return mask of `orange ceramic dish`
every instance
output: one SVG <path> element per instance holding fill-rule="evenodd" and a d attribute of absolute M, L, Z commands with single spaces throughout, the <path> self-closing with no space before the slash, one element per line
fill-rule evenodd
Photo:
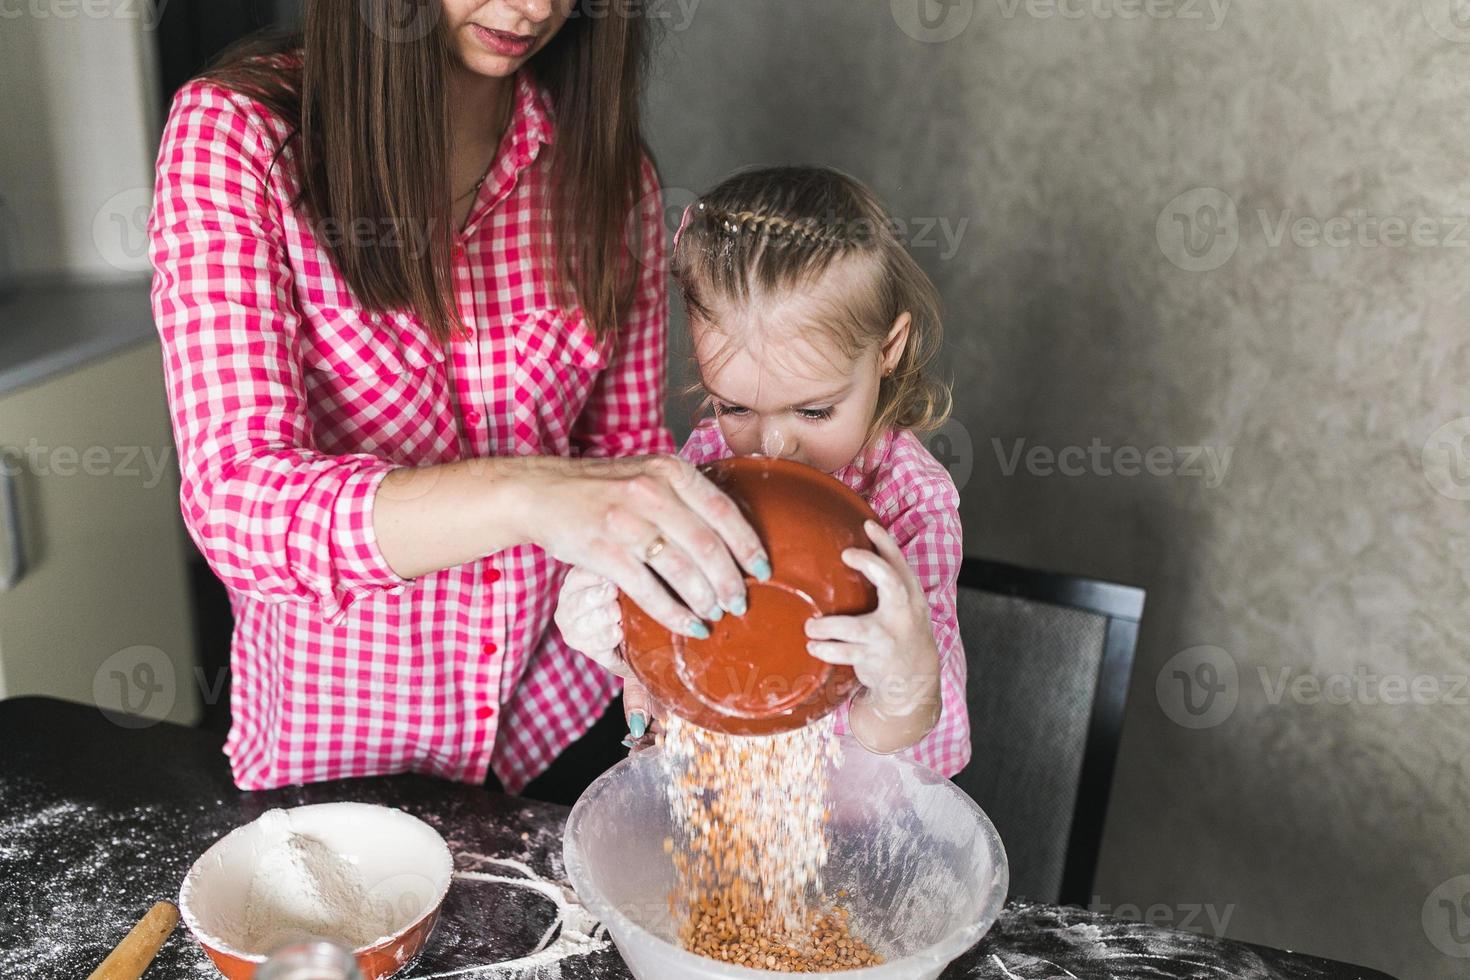
<path fill-rule="evenodd" d="M 856 493 L 831 476 L 795 461 L 741 456 L 704 465 L 701 470 L 739 505 L 769 553 L 774 575 L 765 584 L 747 577 L 749 611 L 743 616 L 728 615 L 711 626 L 711 637 L 701 641 L 669 633 L 625 595 L 619 595 L 624 621 L 624 654 L 635 675 L 667 710 L 706 729 L 737 735 L 763 735 L 797 729 L 837 709 L 860 685 L 851 667 L 826 664 L 807 653 L 804 623 L 814 615 L 857 615 L 876 609 L 878 596 L 866 578 L 840 561 L 842 551 L 854 547 L 875 550 L 863 530 L 864 521 L 878 518 Z"/>
<path fill-rule="evenodd" d="M 384 980 L 397 974 L 418 956 L 438 920 L 439 910 L 434 911 L 401 933 L 371 947 L 355 951 L 353 955 L 364 980 Z M 227 980 L 252 980 L 263 960 L 262 956 L 248 958 L 213 945 L 206 937 L 196 935 L 201 947 Z"/>
<path fill-rule="evenodd" d="M 266 817 L 237 828 L 211 846 L 193 865 L 182 886 L 179 903 L 182 920 L 223 976 L 232 980 L 250 980 L 266 958 L 262 953 L 241 948 L 236 935 L 244 918 L 244 903 L 263 854 L 275 840 L 282 824 L 326 845 L 352 863 L 363 876 L 373 911 L 391 910 L 393 920 L 388 933 L 352 951 L 365 980 L 381 980 L 400 972 L 419 955 L 435 926 L 452 877 L 453 859 L 442 837 L 422 820 L 392 808 L 360 803 L 344 802 L 308 805 L 271 813 L 279 818 L 272 824 Z"/>

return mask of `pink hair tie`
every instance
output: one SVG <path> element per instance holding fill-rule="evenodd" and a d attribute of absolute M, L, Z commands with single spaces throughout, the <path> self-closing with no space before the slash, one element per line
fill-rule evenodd
<path fill-rule="evenodd" d="M 701 211 L 704 207 L 703 202 L 694 202 L 685 207 L 679 227 L 675 233 L 673 241 L 674 250 L 678 248 L 681 238 L 691 219 L 692 213 L 697 206 Z"/>

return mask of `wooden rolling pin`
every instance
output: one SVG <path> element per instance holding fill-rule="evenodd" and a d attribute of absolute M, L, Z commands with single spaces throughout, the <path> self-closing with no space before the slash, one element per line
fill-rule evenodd
<path fill-rule="evenodd" d="M 154 905 L 90 976 L 88 980 L 138 980 L 153 960 L 161 947 L 178 923 L 180 916 L 178 908 L 172 902 L 160 901 Z"/>

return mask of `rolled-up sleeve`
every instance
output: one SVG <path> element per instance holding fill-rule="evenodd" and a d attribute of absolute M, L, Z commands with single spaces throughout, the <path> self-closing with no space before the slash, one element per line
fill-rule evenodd
<path fill-rule="evenodd" d="M 673 452 L 675 442 L 665 425 L 664 410 L 668 316 L 668 247 L 659 179 L 652 162 L 644 158 L 637 216 L 640 223 L 636 292 L 629 314 L 620 326 L 617 342 L 607 367 L 602 371 L 572 432 L 573 452 L 584 457 L 604 458 Z"/>
<path fill-rule="evenodd" d="M 337 618 L 356 595 L 404 586 L 380 553 L 373 531 L 372 508 L 378 486 L 394 465 L 370 454 L 330 455 L 316 451 L 305 404 L 299 331 L 290 266 L 270 188 L 275 145 L 259 112 L 216 86 L 195 82 L 176 96 L 161 145 L 149 232 L 153 312 L 162 343 L 168 397 L 182 475 L 181 504 L 186 527 L 215 572 L 233 590 L 266 600 L 315 602 L 329 621 Z"/>

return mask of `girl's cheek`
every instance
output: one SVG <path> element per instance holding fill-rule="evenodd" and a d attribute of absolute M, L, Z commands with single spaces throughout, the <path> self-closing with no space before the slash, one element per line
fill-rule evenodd
<path fill-rule="evenodd" d="M 806 433 L 802 443 L 804 452 L 816 467 L 826 472 L 835 472 L 853 461 L 860 450 L 865 430 L 850 431 L 852 427 L 829 422 Z"/>

